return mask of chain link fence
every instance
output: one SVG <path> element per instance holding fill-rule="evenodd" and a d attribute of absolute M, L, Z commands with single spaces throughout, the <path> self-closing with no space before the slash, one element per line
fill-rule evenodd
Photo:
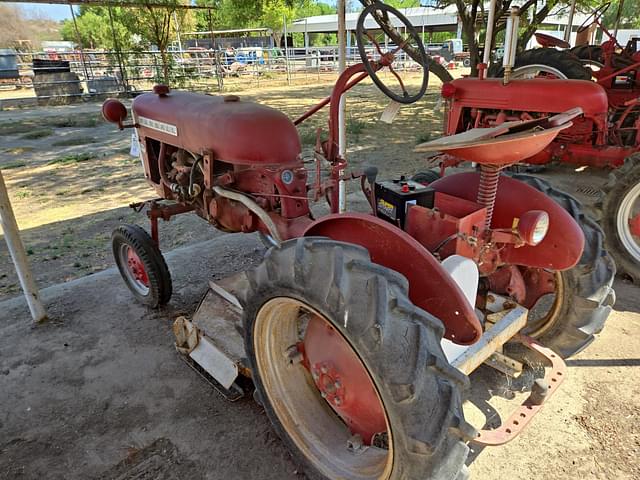
<path fill-rule="evenodd" d="M 269 86 L 309 84 L 334 81 L 338 71 L 338 48 L 330 47 L 282 48 L 248 47 L 231 50 L 194 47 L 183 49 L 172 49 L 163 54 L 158 51 L 119 51 L 19 52 L 8 49 L 0 50 L 0 107 L 67 104 L 97 97 L 132 95 L 151 90 L 155 83 L 168 83 L 172 88 L 211 92 L 238 91 Z M 348 65 L 361 61 L 356 48 L 348 48 Z"/>

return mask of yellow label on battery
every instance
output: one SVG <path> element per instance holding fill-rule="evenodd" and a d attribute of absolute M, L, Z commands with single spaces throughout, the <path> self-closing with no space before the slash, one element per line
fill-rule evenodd
<path fill-rule="evenodd" d="M 381 198 L 379 198 L 377 202 L 378 212 L 379 212 L 391 218 L 396 219 L 396 210 L 395 206 L 391 203 Z"/>

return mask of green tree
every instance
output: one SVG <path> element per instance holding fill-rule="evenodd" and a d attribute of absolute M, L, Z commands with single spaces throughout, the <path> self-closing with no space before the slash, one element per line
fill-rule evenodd
<path fill-rule="evenodd" d="M 335 13 L 335 8 L 325 3 L 309 0 L 195 0 L 198 5 L 212 7 L 212 22 L 214 29 L 249 28 L 265 27 L 271 29 L 274 41 L 277 46 L 282 38 L 283 22 L 284 17 L 289 22 L 294 19 L 308 16 Z M 209 20 L 207 11 L 200 11 L 196 13 L 198 30 L 209 30 Z"/>
<path fill-rule="evenodd" d="M 64 40 L 80 43 L 83 48 L 95 49 L 100 48 L 112 50 L 116 47 L 110 21 L 108 7 L 94 7 L 80 6 L 76 21 L 78 29 L 78 37 L 72 19 L 63 20 L 60 32 Z M 126 50 L 131 48 L 132 42 L 128 18 L 132 15 L 123 8 L 117 7 L 112 7 L 113 25 L 117 41 L 121 49 Z"/>
<path fill-rule="evenodd" d="M 640 28 L 640 3 L 636 0 L 626 0 L 623 5 L 622 11 L 621 11 L 619 27 L 621 29 L 636 29 Z M 617 16 L 620 1 L 612 2 L 612 3 L 608 10 L 606 11 L 602 21 L 607 28 L 613 30 Z"/>
<path fill-rule="evenodd" d="M 494 47 L 496 36 L 506 29 L 506 19 L 512 6 L 520 6 L 520 30 L 518 48 L 523 50 L 531 37 L 554 8 L 559 7 L 567 8 L 572 0 L 548 0 L 539 7 L 538 0 L 515 1 L 511 0 L 497 0 L 492 43 Z M 438 0 L 438 8 L 445 8 L 452 5 L 456 6 L 462 24 L 463 38 L 468 45 L 473 75 L 477 75 L 477 64 L 481 62 L 480 51 L 480 45 L 484 45 L 484 34 L 489 13 L 484 10 L 485 6 L 483 0 Z M 593 4 L 595 0 L 578 0 L 578 7 L 587 8 Z"/>

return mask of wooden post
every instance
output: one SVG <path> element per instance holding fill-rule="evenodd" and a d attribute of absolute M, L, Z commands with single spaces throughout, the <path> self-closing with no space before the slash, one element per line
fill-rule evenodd
<path fill-rule="evenodd" d="M 47 319 L 47 315 L 44 307 L 41 302 L 39 293 L 30 269 L 23 243 L 20 238 L 18 226 L 12 209 L 4 180 L 0 169 L 0 226 L 2 226 L 6 243 L 11 256 L 32 317 L 35 322 L 41 322 Z"/>

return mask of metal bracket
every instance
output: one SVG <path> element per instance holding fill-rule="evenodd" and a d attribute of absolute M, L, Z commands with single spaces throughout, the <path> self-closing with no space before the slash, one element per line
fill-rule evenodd
<path fill-rule="evenodd" d="M 558 388 L 564 379 L 566 371 L 566 365 L 562 358 L 550 349 L 542 345 L 530 337 L 519 334 L 513 338 L 530 349 L 544 356 L 552 366 L 546 373 L 543 381 L 536 382 L 530 396 L 512 414 L 499 428 L 491 430 L 480 430 L 472 443 L 488 446 L 495 446 L 504 444 L 514 439 L 529 424 L 532 419 L 541 409 L 544 403 Z"/>

